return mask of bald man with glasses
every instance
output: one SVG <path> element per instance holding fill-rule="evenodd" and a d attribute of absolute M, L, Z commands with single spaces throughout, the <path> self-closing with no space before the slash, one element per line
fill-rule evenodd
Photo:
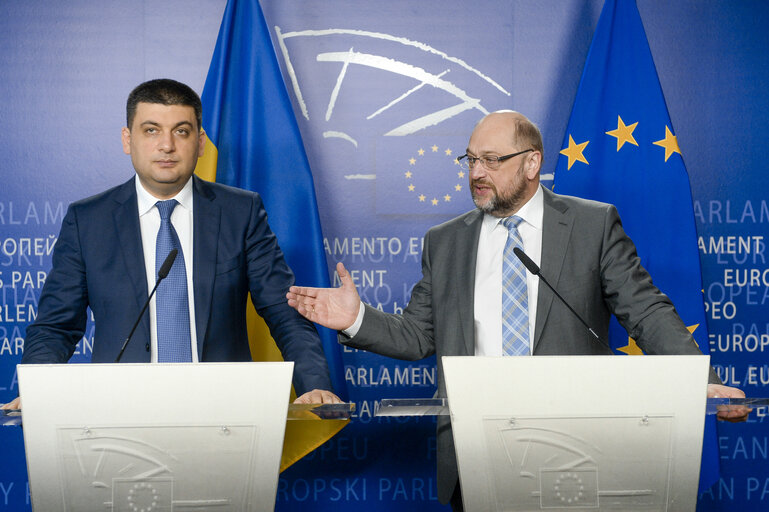
<path fill-rule="evenodd" d="M 607 338 L 612 313 L 647 354 L 702 354 L 668 298 L 655 287 L 639 259 L 634 244 L 624 232 L 615 206 L 556 194 L 539 185 L 539 174 L 543 157 L 542 137 L 536 126 L 519 112 L 503 111 L 489 114 L 475 126 L 465 154 L 457 159 L 469 172 L 470 189 L 477 209 L 431 229 L 425 234 L 422 258 L 422 279 L 415 285 L 409 304 L 401 315 L 384 313 L 362 303 L 347 271 L 341 263 L 336 266 L 343 286 L 332 290 L 291 286 L 288 303 L 310 320 L 340 331 L 340 343 L 398 359 L 416 360 L 436 354 L 438 363 L 438 397 L 447 396 L 440 356 L 600 355 L 613 353 L 608 345 L 596 339 L 550 290 L 539 286 L 538 278 L 525 270 L 513 251 L 517 246 L 530 256 L 553 285 L 603 339 Z M 438 500 L 463 510 L 449 417 L 440 417 L 437 428 Z M 711 368 L 709 396 L 744 397 L 740 390 L 724 386 Z M 746 409 L 720 413 L 723 419 L 744 420 Z"/>

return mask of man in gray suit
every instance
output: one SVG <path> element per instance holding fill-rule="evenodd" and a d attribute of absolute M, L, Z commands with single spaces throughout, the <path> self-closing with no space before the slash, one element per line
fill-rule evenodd
<path fill-rule="evenodd" d="M 490 113 L 475 126 L 465 154 L 460 159 L 469 169 L 470 188 L 477 209 L 430 229 L 424 239 L 421 280 L 417 283 L 402 315 L 386 314 L 362 303 L 347 271 L 341 263 L 336 266 L 343 286 L 333 289 L 290 287 L 289 304 L 310 320 L 340 331 L 341 343 L 391 357 L 414 360 L 436 354 L 438 363 L 438 396 L 446 397 L 441 355 L 469 355 L 501 356 L 509 353 L 506 322 L 505 285 L 509 244 L 518 245 L 539 265 L 544 276 L 603 339 L 608 338 L 609 318 L 613 314 L 646 354 L 701 354 L 691 335 L 666 296 L 655 287 L 637 255 L 633 242 L 624 232 L 615 206 L 556 194 L 539 185 L 539 173 L 543 156 L 542 136 L 534 124 L 516 111 Z M 536 276 L 519 269 L 522 286 L 518 309 L 527 310 L 519 330 L 522 341 L 518 353 L 524 355 L 595 355 L 612 353 L 609 346 L 595 338 L 547 287 L 540 287 Z M 449 419 L 438 419 L 438 496 L 442 504 L 450 501 L 454 510 L 462 510 L 455 454 Z M 724 386 L 711 369 L 709 396 L 744 397 L 740 390 Z M 721 412 L 723 419 L 743 420 L 747 409 Z M 505 218 L 516 219 L 515 237 L 508 235 Z"/>

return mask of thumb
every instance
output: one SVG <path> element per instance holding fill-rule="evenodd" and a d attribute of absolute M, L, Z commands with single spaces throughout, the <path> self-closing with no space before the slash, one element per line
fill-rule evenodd
<path fill-rule="evenodd" d="M 348 272 L 344 266 L 343 262 L 338 262 L 336 268 L 338 274 L 343 288 L 348 288 L 352 287 L 354 288 L 355 286 Z"/>

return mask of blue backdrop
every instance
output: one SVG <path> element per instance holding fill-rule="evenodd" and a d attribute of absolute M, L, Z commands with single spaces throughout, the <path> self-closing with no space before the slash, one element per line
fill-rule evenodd
<path fill-rule="evenodd" d="M 285 0 L 261 3 L 313 171 L 329 270 L 340 260 L 352 271 L 364 300 L 391 313 L 402 308 L 420 274 L 421 237 L 428 228 L 470 208 L 465 179 L 458 176 L 451 160 L 463 151 L 473 124 L 487 111 L 514 107 L 540 125 L 545 139 L 544 181 L 551 183 L 587 53 L 603 2 L 576 0 L 389 1 Z M 225 4 L 225 0 L 179 0 L 166 2 L 28 1 L 0 1 L 0 216 L 0 403 L 16 397 L 15 365 L 21 357 L 25 327 L 34 318 L 41 286 L 50 265 L 50 252 L 68 203 L 124 181 L 134 172 L 119 143 L 127 93 L 142 80 L 159 77 L 177 78 L 202 92 Z M 769 288 L 764 236 L 769 219 L 763 145 L 769 138 L 769 6 L 763 2 L 638 0 L 638 6 L 692 187 L 713 362 L 724 380 L 755 396 L 766 396 L 769 379 L 769 324 L 765 314 Z M 443 510 L 434 497 L 435 445 L 432 420 L 373 420 L 374 401 L 386 397 L 431 397 L 435 387 L 434 360 L 406 363 L 348 349 L 343 352 L 345 379 L 360 416 L 339 435 L 281 475 L 277 498 L 277 510 Z M 765 410 L 758 410 L 747 424 L 718 425 L 723 479 L 701 498 L 698 510 L 762 510 L 769 491 Z M 30 508 L 21 429 L 0 428 L 0 511 Z M 91 338 L 89 334 L 74 360 L 89 360 Z"/>

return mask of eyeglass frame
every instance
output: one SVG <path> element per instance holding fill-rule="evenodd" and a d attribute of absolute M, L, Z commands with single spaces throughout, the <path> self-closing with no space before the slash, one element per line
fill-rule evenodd
<path fill-rule="evenodd" d="M 500 164 L 507 160 L 526 153 L 536 151 L 532 147 L 518 152 L 497 157 L 473 157 L 466 153 L 456 158 L 456 160 L 463 168 L 466 164 L 467 169 L 472 170 L 478 161 L 488 170 L 494 171 L 498 169 Z M 496 167 L 492 168 L 486 162 L 488 161 L 495 162 Z M 464 164 L 461 160 L 465 158 L 467 159 Z"/>

